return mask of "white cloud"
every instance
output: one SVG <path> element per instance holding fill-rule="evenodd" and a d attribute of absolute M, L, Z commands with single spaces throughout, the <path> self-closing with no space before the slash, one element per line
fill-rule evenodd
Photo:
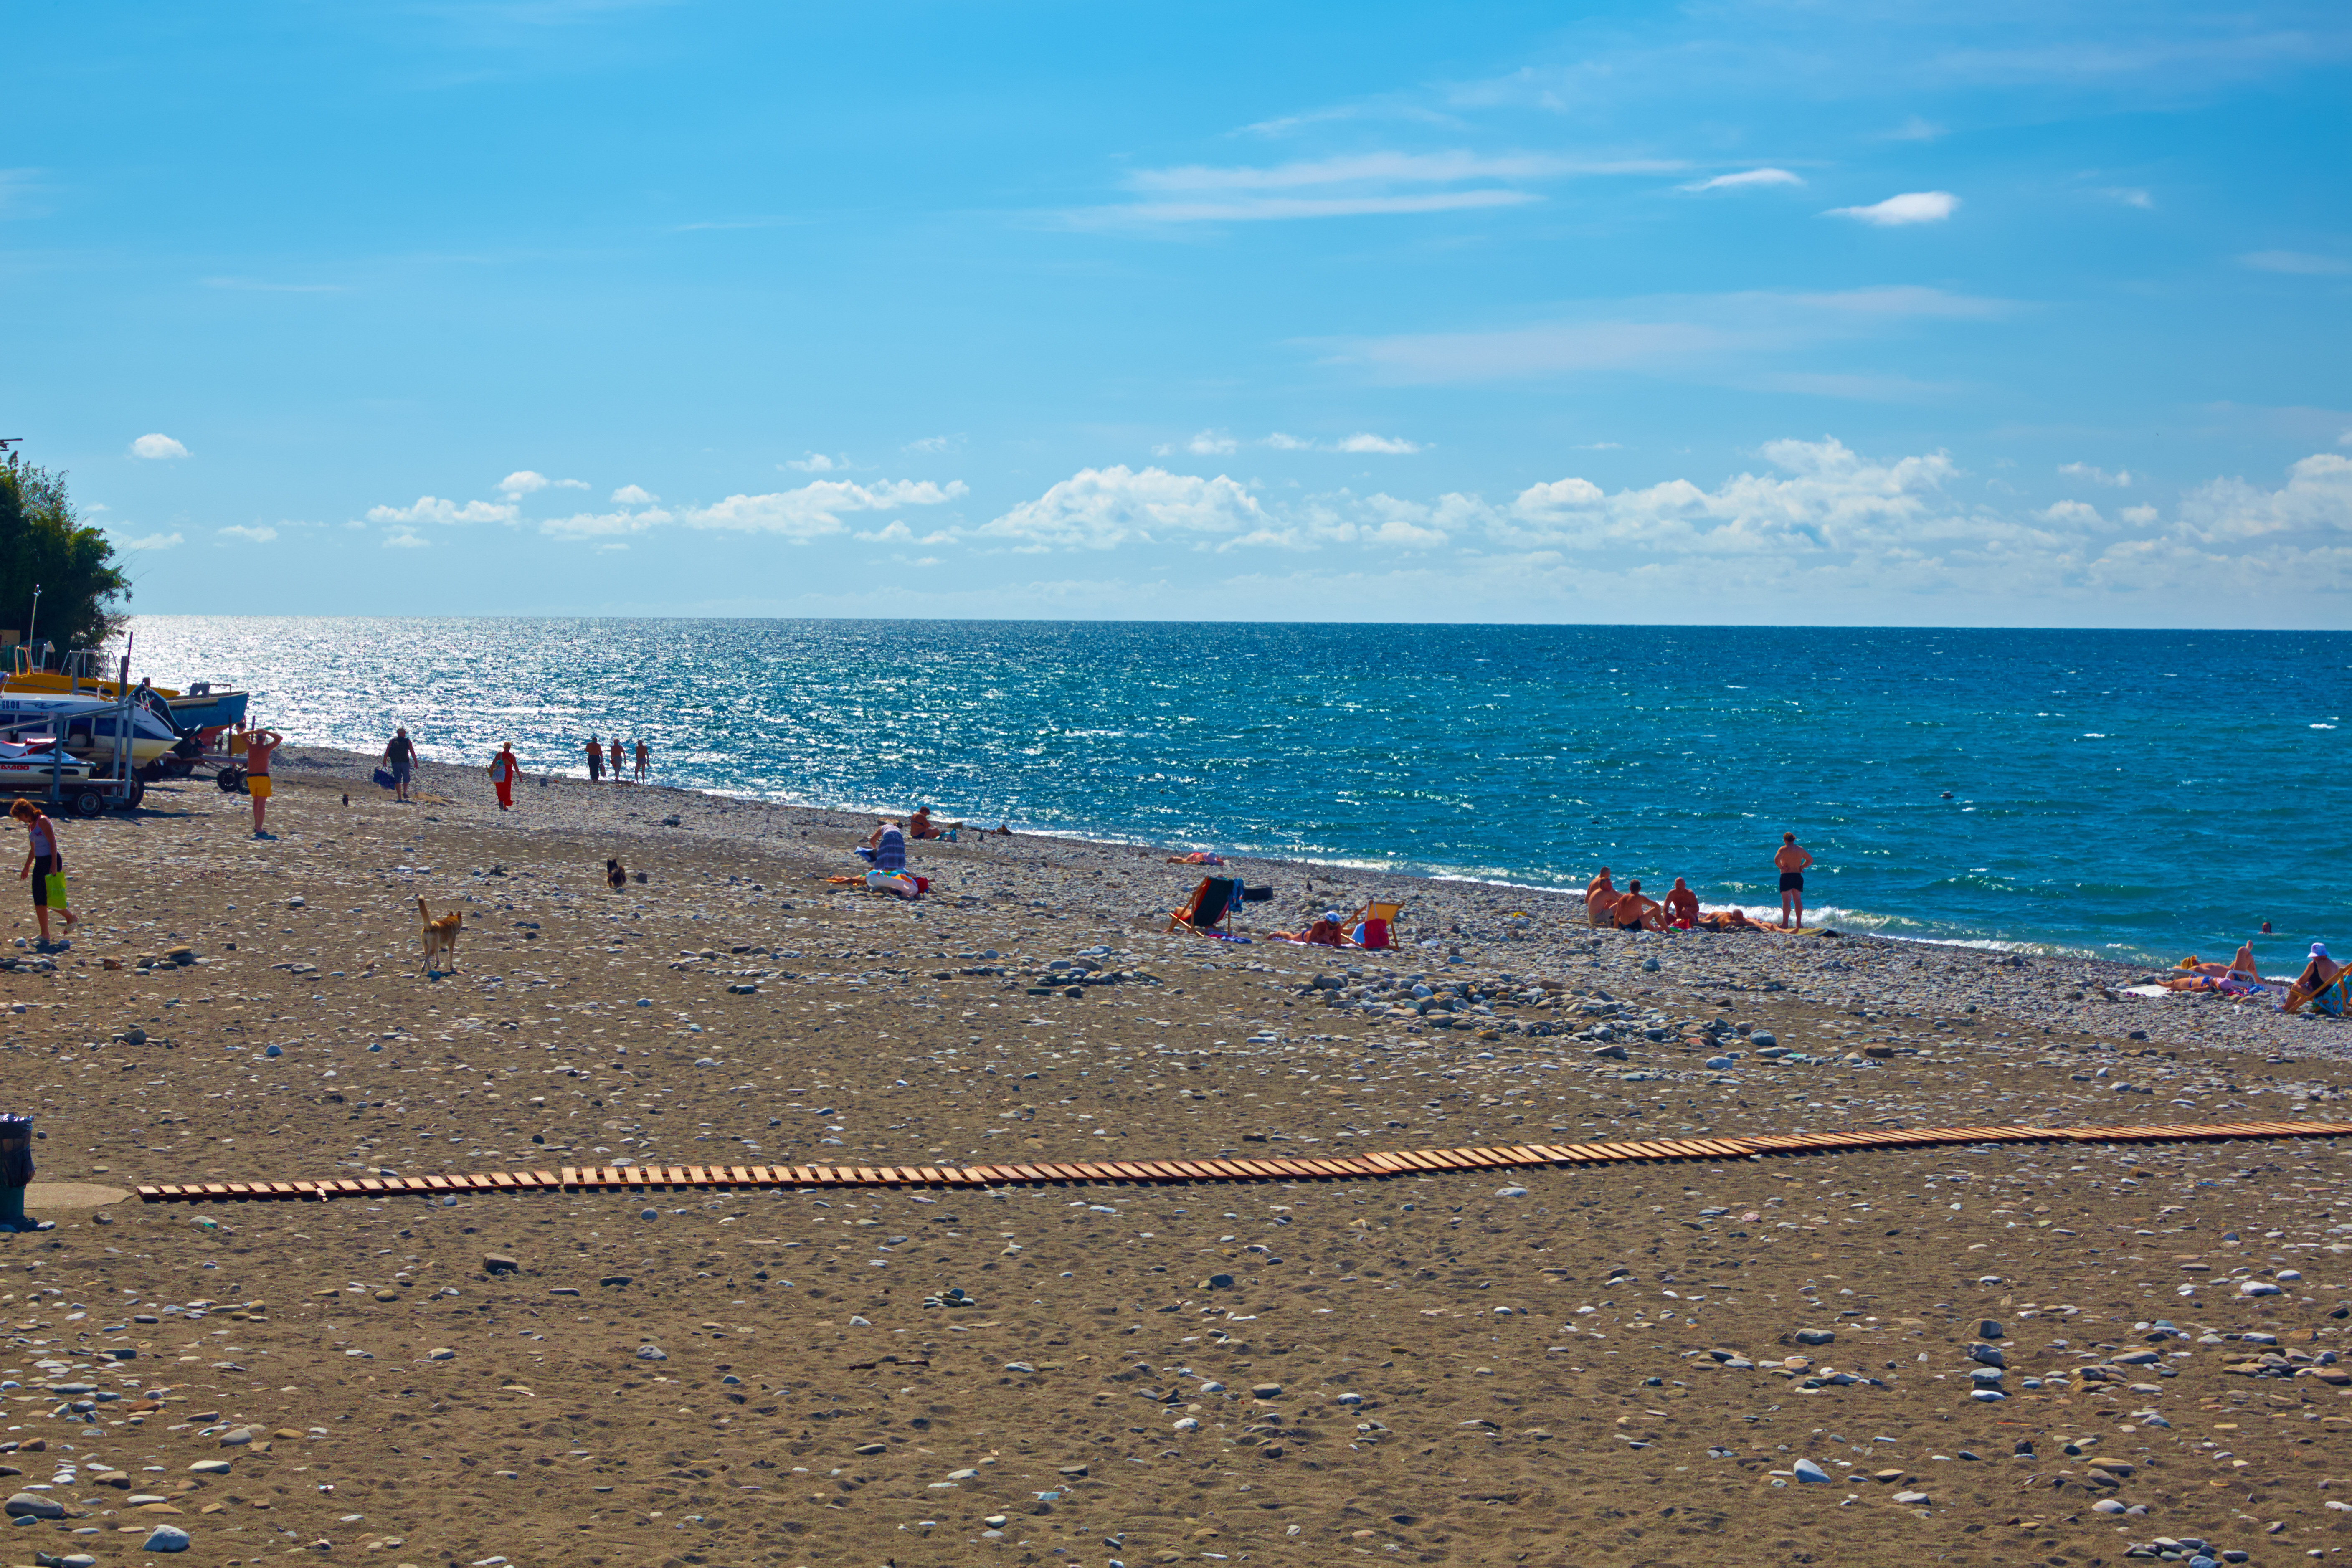
<path fill-rule="evenodd" d="M 827 473 L 849 468 L 846 458 L 838 459 L 821 453 L 812 453 L 801 459 L 789 460 L 782 466 L 793 470 L 807 473 Z"/>
<path fill-rule="evenodd" d="M 2054 523 L 2095 527 L 2101 525 L 2104 521 L 2095 507 L 2086 502 L 2070 500 L 2056 502 L 2036 513 L 2042 520 Z"/>
<path fill-rule="evenodd" d="M 2136 505 L 2120 509 L 2118 515 L 2124 521 L 2131 525 L 2144 527 L 2156 521 L 2159 513 L 2155 507 L 2147 505 Z"/>
<path fill-rule="evenodd" d="M 372 507 L 366 514 L 367 520 L 379 523 L 436 522 L 448 524 L 515 521 L 520 511 L 516 504 L 473 500 L 462 504 L 426 494 L 406 509 L 383 506 Z"/>
<path fill-rule="evenodd" d="M 2243 265 L 2256 269 L 2292 275 L 2331 276 L 2352 273 L 2352 261 L 2338 258 L 2289 250 L 2266 250 L 2243 255 L 2239 258 Z"/>
<path fill-rule="evenodd" d="M 609 498 L 611 502 L 627 506 L 645 506 L 656 502 L 659 497 L 635 484 L 629 484 L 615 489 Z"/>
<path fill-rule="evenodd" d="M 1230 437 L 1218 432 L 1203 431 L 1197 434 L 1185 443 L 1185 449 L 1195 455 L 1206 456 L 1229 455 L 1237 450 L 1237 443 Z"/>
<path fill-rule="evenodd" d="M 1958 470 L 1940 453 L 1879 462 L 1863 458 L 1832 437 L 1814 443 L 1786 439 L 1767 444 L 1761 453 L 1782 475 L 1742 473 L 1711 491 L 1681 479 L 1612 494 L 1579 477 L 1531 486 L 1491 519 L 1489 530 L 1499 542 L 1521 546 L 1628 548 L 1652 553 L 1752 554 L 1854 550 L 1913 533 L 1932 515 L 1948 508 L 1940 489 Z"/>
<path fill-rule="evenodd" d="M 1421 445 L 1403 438 L 1383 437 L 1370 433 L 1359 433 L 1339 440 L 1330 449 L 1338 452 L 1352 454 L 1408 455 L 1417 454 L 1424 449 Z"/>
<path fill-rule="evenodd" d="M 2240 479 L 2217 479 L 2184 496 L 2180 508 L 2181 531 L 2202 543 L 2224 543 L 2289 535 L 2340 546 L 2352 542 L 2352 459 L 2333 454 L 2313 454 L 2290 467 L 2288 484 L 2276 490 L 2264 490 Z"/>
<path fill-rule="evenodd" d="M 511 499 L 552 488 L 586 490 L 589 487 L 585 481 L 575 479 L 551 479 L 540 473 L 530 470 L 520 470 L 510 474 L 499 482 L 497 488 Z"/>
<path fill-rule="evenodd" d="M 1961 200 L 1950 192 L 1932 191 L 1898 194 L 1874 205 L 1830 209 L 1824 216 L 1845 216 L 1877 226 L 1897 226 L 1948 220 Z"/>
<path fill-rule="evenodd" d="M 2119 204 L 2143 210 L 2153 210 L 2155 205 L 2150 192 L 2143 188 L 2134 187 L 2108 187 L 2101 190 L 2098 194 Z"/>
<path fill-rule="evenodd" d="M 1807 182 L 1792 172 L 1775 167 L 1763 167 L 1746 171 L 1718 175 L 1684 184 L 1680 188 L 1685 192 L 1699 193 L 1716 190 L 1737 189 L 1787 185 L 1802 186 Z"/>
<path fill-rule="evenodd" d="M 901 449 L 908 453 L 930 455 L 942 454 L 960 447 L 965 437 L 960 435 L 942 435 L 920 438 L 906 444 Z"/>
<path fill-rule="evenodd" d="M 150 433 L 138 437 L 131 444 L 130 452 L 140 458 L 154 460 L 181 458 L 190 456 L 188 448 L 176 439 L 160 433 Z"/>
<path fill-rule="evenodd" d="M 401 526 L 394 529 L 383 541 L 383 548 L 412 549 L 429 548 L 430 542 L 409 527 Z"/>
<path fill-rule="evenodd" d="M 121 548 L 127 550 L 157 550 L 170 548 L 184 543 L 184 535 L 177 531 L 166 533 L 160 532 L 133 539 L 120 540 L 115 542 Z"/>
<path fill-rule="evenodd" d="M 542 534 L 568 539 L 608 539 L 639 533 L 672 522 L 695 529 L 776 535 L 798 542 L 846 531 L 843 514 L 945 504 L 968 493 L 961 480 L 941 485 L 929 481 L 887 481 L 869 486 L 837 480 L 819 480 L 792 490 L 756 495 L 737 494 L 709 507 L 655 508 L 545 520 L 540 526 Z"/>
<path fill-rule="evenodd" d="M 2095 484 L 2116 488 L 2128 488 L 2133 482 L 2133 475 L 2127 470 L 2120 470 L 2111 473 L 2095 466 L 2079 462 L 2071 462 L 2059 467 L 2057 471 L 2064 475 L 2084 479 Z"/>
<path fill-rule="evenodd" d="M 1244 222 L 1371 216 L 1398 216 L 1522 205 L 1543 199 L 1532 193 L 1491 188 L 1413 195 L 1364 195 L 1324 197 L 1245 197 L 1224 200 L 1136 204 L 1113 211 L 1141 221 L 1170 223 L 1209 222 Z"/>
<path fill-rule="evenodd" d="M 1213 479 L 1177 475 L 1154 467 L 1137 471 L 1116 466 L 1100 469 L 1087 468 L 1055 485 L 1036 500 L 1020 504 L 975 531 L 978 537 L 1013 541 L 1029 549 L 1063 548 L 1108 549 L 1129 541 L 1157 542 L 1191 534 L 1233 534 L 1271 524 L 1257 499 L 1241 483 L 1222 475 Z"/>
<path fill-rule="evenodd" d="M 255 543 L 267 543 L 279 537 L 277 529 L 265 525 L 231 525 L 216 530 L 220 536 L 246 541 Z"/>
<path fill-rule="evenodd" d="M 1946 128 L 1915 114 L 1911 116 L 1900 126 L 1883 134 L 1883 140 L 1932 142 L 1947 133 Z"/>

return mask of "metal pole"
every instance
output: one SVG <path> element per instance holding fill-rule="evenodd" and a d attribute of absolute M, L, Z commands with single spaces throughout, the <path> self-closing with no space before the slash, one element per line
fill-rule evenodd
<path fill-rule="evenodd" d="M 34 642 L 39 600 L 42 593 L 42 586 L 37 583 L 33 591 L 33 597 L 25 640 L 28 657 Z"/>

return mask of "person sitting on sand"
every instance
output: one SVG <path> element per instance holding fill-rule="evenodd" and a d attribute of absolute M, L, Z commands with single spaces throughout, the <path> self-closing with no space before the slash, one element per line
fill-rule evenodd
<path fill-rule="evenodd" d="M 1700 905 L 1696 894 L 1687 888 L 1685 879 L 1677 877 L 1664 901 L 1671 922 L 1689 930 L 1696 922 L 1699 913 Z"/>
<path fill-rule="evenodd" d="M 1664 906 L 1642 894 L 1640 879 L 1633 879 L 1623 892 L 1617 897 L 1610 911 L 1612 923 L 1618 931 L 1665 930 L 1663 915 Z"/>
<path fill-rule="evenodd" d="M 959 831 L 964 825 L 960 822 L 940 826 L 934 823 L 930 815 L 931 808 L 927 804 L 918 807 L 907 823 L 908 837 L 917 840 L 943 839 Z"/>
<path fill-rule="evenodd" d="M 906 867 L 906 835 L 900 825 L 892 819 L 883 819 L 864 845 L 855 851 L 876 870 L 889 873 L 903 871 Z"/>
<path fill-rule="evenodd" d="M 1271 938 L 1307 944 L 1342 947 L 1352 945 L 1346 937 L 1339 910 L 1329 910 L 1301 931 L 1275 931 L 1268 933 Z"/>
<path fill-rule="evenodd" d="M 1604 866 L 1588 886 L 1586 892 L 1586 904 L 1589 924 L 1604 927 L 1612 924 L 1612 912 L 1621 895 L 1613 885 L 1610 868 Z"/>

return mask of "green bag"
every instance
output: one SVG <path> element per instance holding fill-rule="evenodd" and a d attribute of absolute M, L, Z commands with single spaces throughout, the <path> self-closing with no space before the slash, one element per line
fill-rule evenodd
<path fill-rule="evenodd" d="M 59 872 L 51 872 L 46 877 L 46 903 L 48 908 L 60 910 L 69 908 L 66 874 Z"/>

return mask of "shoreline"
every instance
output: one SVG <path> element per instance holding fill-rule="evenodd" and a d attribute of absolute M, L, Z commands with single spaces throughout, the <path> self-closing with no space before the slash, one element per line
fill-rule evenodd
<path fill-rule="evenodd" d="M 1586 924 L 1582 893 L 1275 858 L 1231 856 L 1217 868 L 1167 865 L 1161 850 L 1118 841 L 1020 832 L 1002 837 L 970 831 L 957 843 L 912 841 L 909 862 L 938 854 L 976 861 L 1008 849 L 1024 870 L 1070 875 L 1113 866 L 1161 879 L 1165 899 L 1117 910 L 1096 902 L 1075 913 L 1148 921 L 1177 904 L 1211 868 L 1276 889 L 1275 900 L 1243 911 L 1259 930 L 1293 927 L 1336 903 L 1345 909 L 1375 894 L 1402 895 L 1407 909 L 1402 942 L 1387 953 L 1310 949 L 1253 937 L 1234 950 L 1259 960 L 1377 966 L 1435 974 L 1465 969 L 1565 982 L 1631 972 L 1663 983 L 1705 989 L 1717 973 L 1774 977 L 1792 996 L 1824 1001 L 1871 975 L 1915 1005 L 1954 1012 L 1998 1007 L 2045 1031 L 2140 1030 L 2151 1040 L 2252 1050 L 2352 1057 L 2352 1026 L 2339 1036 L 2329 1019 L 2185 994 L 2159 1001 L 2120 994 L 2122 987 L 2163 972 L 2161 967 L 2089 953 L 2053 953 L 1809 926 L 1801 931 L 1623 933 Z M 680 833 L 772 850 L 782 845 L 835 853 L 842 875 L 863 868 L 848 852 L 871 828 L 877 814 L 800 805 L 681 785 L 533 774 L 517 787 L 515 812 L 499 814 L 483 768 L 419 761 L 416 787 L 445 795 L 450 808 L 481 812 L 482 825 L 527 835 L 608 831 L 660 836 L 662 818 L 677 816 Z M 287 744 L 280 776 L 333 777 L 373 791 L 373 759 L 346 750 Z M 534 821 L 535 801 L 556 807 Z"/>

